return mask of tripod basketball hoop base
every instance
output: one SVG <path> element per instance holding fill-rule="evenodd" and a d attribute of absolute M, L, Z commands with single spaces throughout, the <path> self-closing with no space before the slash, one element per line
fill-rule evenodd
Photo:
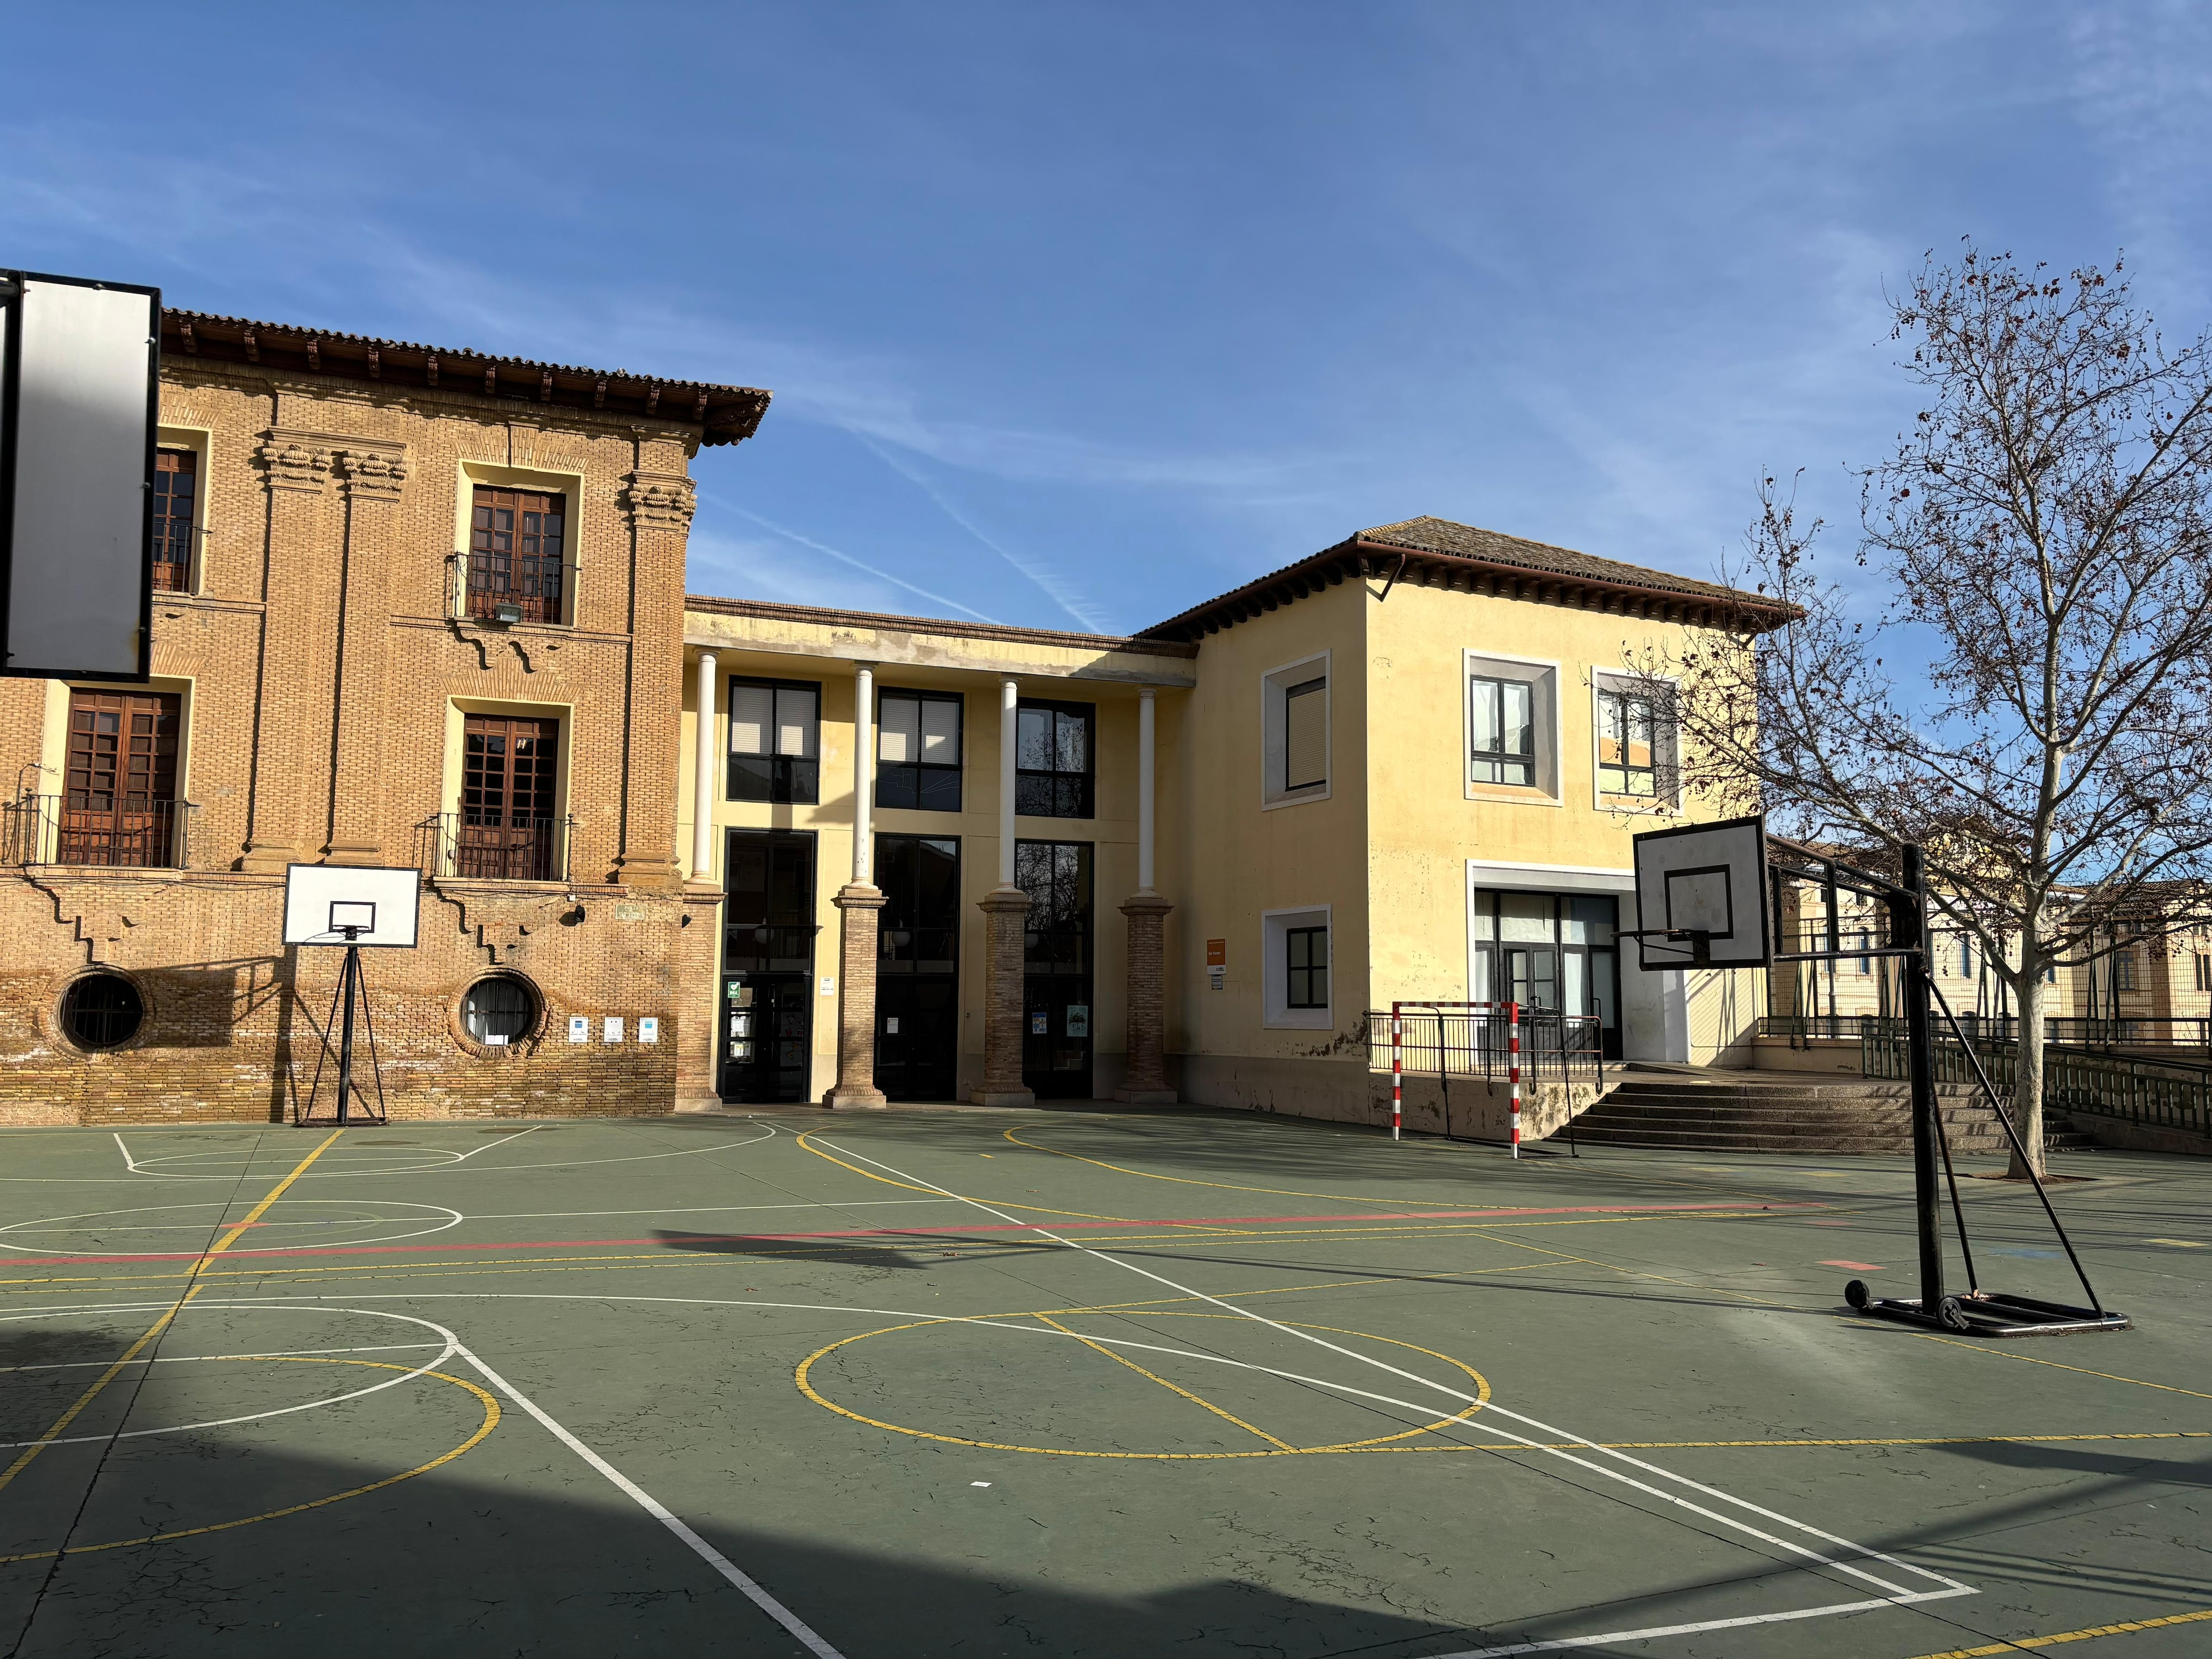
<path fill-rule="evenodd" d="M 1863 1280 L 1853 1279 L 1845 1286 L 1845 1300 L 1855 1310 L 1875 1317 L 1953 1334 L 1992 1339 L 2130 1329 L 2132 1320 L 2123 1313 L 2057 1304 L 1995 1291 L 1976 1291 L 1942 1298 L 1931 1316 L 1918 1299 L 1874 1297 Z"/>

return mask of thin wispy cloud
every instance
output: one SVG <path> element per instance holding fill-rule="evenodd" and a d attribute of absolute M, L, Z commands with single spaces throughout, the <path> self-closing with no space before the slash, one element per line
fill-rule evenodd
<path fill-rule="evenodd" d="M 913 583 L 902 577 L 797 531 L 777 523 L 759 514 L 703 491 L 699 497 L 723 512 L 730 513 L 758 525 L 787 541 L 860 571 L 869 577 L 988 623 L 995 623 L 997 619 L 958 601 Z"/>

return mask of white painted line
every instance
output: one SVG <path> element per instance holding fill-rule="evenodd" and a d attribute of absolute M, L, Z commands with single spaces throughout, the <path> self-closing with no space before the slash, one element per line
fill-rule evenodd
<path fill-rule="evenodd" d="M 126 1165 L 131 1173 L 140 1173 L 139 1167 L 130 1153 L 119 1133 L 114 1133 L 113 1138 L 125 1159 Z"/>
<path fill-rule="evenodd" d="M 822 1142 L 923 1189 L 950 1196 L 1060 1245 L 1166 1286 L 1185 1296 L 1470 1405 L 1480 1405 L 1483 1417 L 1496 1414 L 1615 1459 L 1832 1545 L 1942 1585 L 1941 1597 L 1976 1593 L 1954 1579 L 1893 1557 L 1617 1451 L 1596 1446 L 1587 1438 L 1473 1395 L 1194 1289 L 1115 1255 L 1055 1234 L 1049 1229 L 950 1190 L 845 1146 Z M 1939 1599 L 1937 1592 L 1911 1592 L 1844 1561 L 1828 1557 L 1579 1456 L 1474 1419 L 1468 1425 L 1596 1473 L 1814 1563 L 1893 1593 L 1874 1606 Z M 1749 1616 L 1721 1627 L 1818 1615 L 1801 1609 L 1791 1614 Z M 1666 1632 L 1677 1634 L 1708 1626 L 1694 1626 Z"/>
<path fill-rule="evenodd" d="M 517 1218 L 590 1218 L 639 1215 L 671 1215 L 730 1212 L 747 1211 L 826 1208 L 836 1209 L 876 1207 L 890 1205 L 939 1204 L 960 1200 L 943 1198 L 899 1200 L 866 1199 L 847 1200 L 757 1205 L 638 1209 L 593 1212 L 468 1213 L 466 1220 Z"/>
<path fill-rule="evenodd" d="M 819 1659 L 844 1659 L 839 1651 L 697 1533 L 521 1393 L 467 1347 L 462 1346 L 459 1352 L 494 1386 L 661 1524 Z"/>
<path fill-rule="evenodd" d="M 455 1162 L 464 1162 L 484 1151 L 509 1143 L 545 1127 L 544 1124 L 536 1124 L 516 1133 L 487 1143 L 461 1155 Z"/>
<path fill-rule="evenodd" d="M 392 1352 L 411 1352 L 440 1345 L 427 1342 L 420 1343 L 283 1350 L 256 1350 L 236 1353 L 186 1356 L 162 1355 L 154 1358 L 141 1358 L 129 1362 L 133 1365 L 162 1364 Z M 103 1369 L 112 1361 L 90 1360 L 0 1367 L 0 1375 L 70 1369 Z"/>
<path fill-rule="evenodd" d="M 1511 1656 L 1565 1650 L 1629 1641 L 1691 1634 L 1848 1613 L 1938 1600 L 1977 1592 L 1963 1588 L 1842 1603 L 1773 1613 L 1700 1621 L 1575 1638 L 1542 1640 L 1463 1650 L 1437 1656 L 1435 1659 L 1508 1659 Z"/>

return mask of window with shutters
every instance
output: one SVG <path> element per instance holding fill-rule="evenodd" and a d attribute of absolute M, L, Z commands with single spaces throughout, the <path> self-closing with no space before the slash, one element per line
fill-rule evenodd
<path fill-rule="evenodd" d="M 886 689 L 878 695 L 875 804 L 880 807 L 957 812 L 962 809 L 961 776 L 963 700 L 959 693 Z"/>
<path fill-rule="evenodd" d="M 194 544 L 197 533 L 198 453 L 185 449 L 163 448 L 157 450 L 152 505 L 153 586 L 156 591 L 191 592 L 194 587 Z"/>
<path fill-rule="evenodd" d="M 819 684 L 740 678 L 729 681 L 729 742 L 727 795 L 732 800 L 809 804 L 819 801 Z"/>
<path fill-rule="evenodd" d="M 161 867 L 182 865 L 176 793 L 181 733 L 181 699 L 177 694 L 72 690 L 63 792 L 55 817 L 53 861 L 63 864 Z"/>
<path fill-rule="evenodd" d="M 568 530 L 565 494 L 474 484 L 465 603 L 466 615 L 487 619 L 558 623 L 563 622 L 568 568 Z"/>
<path fill-rule="evenodd" d="M 1095 706 L 1091 704 L 1023 700 L 1018 704 L 1016 811 L 1021 816 L 1085 818 L 1094 817 Z"/>
<path fill-rule="evenodd" d="M 470 714 L 464 716 L 463 774 L 459 817 L 454 836 L 453 874 L 465 878 L 514 880 L 561 880 L 562 826 L 556 815 L 558 722 L 551 719 Z"/>
<path fill-rule="evenodd" d="M 1330 793 L 1330 737 L 1329 659 L 1327 653 L 1268 671 L 1262 678 L 1262 805 L 1268 808 L 1324 799 Z"/>

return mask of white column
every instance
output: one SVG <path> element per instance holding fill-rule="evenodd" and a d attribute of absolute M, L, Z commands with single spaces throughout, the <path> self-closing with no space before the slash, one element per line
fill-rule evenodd
<path fill-rule="evenodd" d="M 693 880 L 703 882 L 713 880 L 714 816 L 720 756 L 716 729 L 717 657 L 714 652 L 701 652 L 698 661 L 696 690 L 696 726 L 694 827 L 690 874 Z"/>
<path fill-rule="evenodd" d="M 1151 896 L 1154 891 L 1155 862 L 1155 745 L 1156 689 L 1148 686 L 1140 688 L 1138 766 L 1139 773 L 1138 876 L 1139 894 Z"/>
<path fill-rule="evenodd" d="M 854 820 L 852 880 L 856 886 L 872 884 L 872 796 L 874 740 L 872 664 L 857 664 L 855 694 L 854 776 Z"/>
<path fill-rule="evenodd" d="M 1018 686 L 1013 677 L 1002 678 L 1000 730 L 999 886 L 1010 889 L 1015 886 L 1016 865 L 1015 847 Z"/>

